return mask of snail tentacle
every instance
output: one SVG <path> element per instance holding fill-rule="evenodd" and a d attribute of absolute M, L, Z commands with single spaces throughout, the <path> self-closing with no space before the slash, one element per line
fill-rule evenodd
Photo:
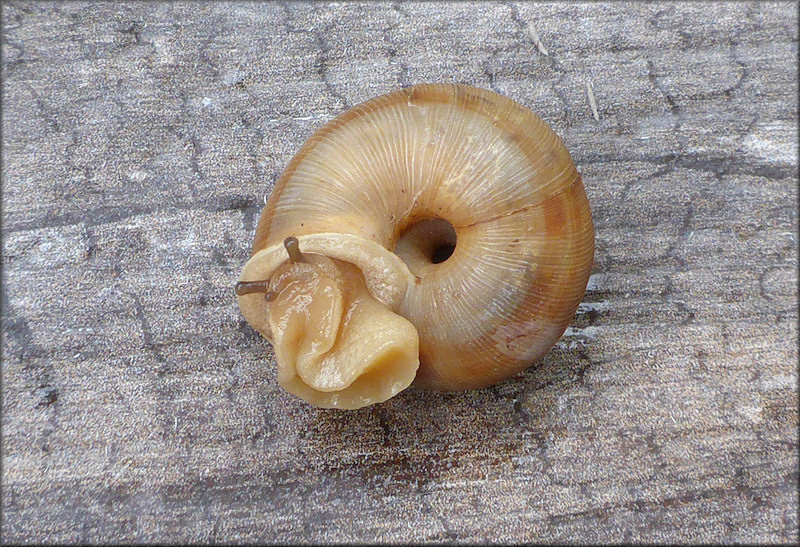
<path fill-rule="evenodd" d="M 299 243 L 296 237 L 291 236 L 284 239 L 284 246 L 289 256 L 290 261 L 294 263 L 303 262 L 304 258 L 302 253 L 299 247 Z"/>
<path fill-rule="evenodd" d="M 262 281 L 240 281 L 236 283 L 234 291 L 237 296 L 242 296 L 251 294 L 264 293 L 268 293 L 269 280 Z"/>
<path fill-rule="evenodd" d="M 277 292 L 268 290 L 270 280 L 265 280 L 263 281 L 237 282 L 235 286 L 234 291 L 237 296 L 243 296 L 253 294 L 264 294 L 264 300 L 268 302 L 274 301 L 277 296 Z"/>
<path fill-rule="evenodd" d="M 269 290 L 270 279 L 265 280 L 253 281 L 240 281 L 236 283 L 234 291 L 237 296 L 242 296 L 250 294 L 264 293 L 266 302 L 274 301 L 277 296 L 277 292 Z M 285 239 L 283 243 L 288 255 L 291 263 L 305 262 L 302 252 L 300 250 L 297 238 L 290 236 Z"/>

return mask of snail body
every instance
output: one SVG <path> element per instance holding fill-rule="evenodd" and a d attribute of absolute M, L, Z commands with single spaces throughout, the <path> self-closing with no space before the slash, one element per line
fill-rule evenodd
<path fill-rule="evenodd" d="M 594 252 L 594 234 L 590 208 L 580 176 L 560 138 L 530 110 L 496 93 L 463 85 L 421 84 L 372 99 L 340 115 L 311 136 L 281 175 L 260 217 L 250 259 L 242 270 L 241 283 L 260 283 L 276 297 L 271 302 L 264 292 L 239 292 L 238 302 L 247 321 L 275 345 L 279 382 L 289 391 L 318 406 L 356 408 L 387 399 L 414 382 L 418 387 L 442 390 L 472 389 L 495 384 L 530 366 L 550 349 L 568 326 L 586 289 Z M 294 237 L 305 259 L 291 259 L 283 242 Z"/>

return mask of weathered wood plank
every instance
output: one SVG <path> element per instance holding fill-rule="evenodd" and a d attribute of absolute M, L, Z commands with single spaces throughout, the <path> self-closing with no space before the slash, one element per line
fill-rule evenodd
<path fill-rule="evenodd" d="M 797 5 L 792 3 L 586 4 L 469 3 L 319 4 L 287 3 L 19 3 L 3 3 L 3 404 L 2 540 L 10 542 L 257 541 L 613 541 L 794 542 L 798 541 L 797 233 Z M 459 81 L 496 90 L 535 110 L 562 135 L 584 177 L 597 228 L 597 255 L 588 293 L 569 331 L 540 365 L 498 386 L 473 392 L 440 394 L 410 390 L 382 405 L 349 413 L 314 409 L 277 388 L 270 347 L 243 322 L 231 289 L 245 260 L 263 199 L 293 153 L 318 126 L 354 104 L 413 82 Z M 599 120 L 594 120 L 586 84 L 593 88 Z"/>

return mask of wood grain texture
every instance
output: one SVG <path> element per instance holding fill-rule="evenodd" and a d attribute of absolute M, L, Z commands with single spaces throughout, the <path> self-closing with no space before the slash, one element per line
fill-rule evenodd
<path fill-rule="evenodd" d="M 2 4 L 3 182 L 2 540 L 6 542 L 134 542 L 525 541 L 794 542 L 798 541 L 797 3 L 630 4 L 424 3 L 326 4 L 270 3 L 19 3 Z M 271 347 L 244 323 L 231 290 L 246 259 L 264 197 L 294 152 L 314 130 L 347 107 L 406 85 L 426 81 L 458 81 L 495 90 L 533 109 L 562 136 L 584 178 L 596 225 L 597 254 L 585 301 L 562 340 L 537 366 L 491 389 L 445 394 L 410 390 L 380 406 L 349 412 L 315 409 L 277 388 Z"/>

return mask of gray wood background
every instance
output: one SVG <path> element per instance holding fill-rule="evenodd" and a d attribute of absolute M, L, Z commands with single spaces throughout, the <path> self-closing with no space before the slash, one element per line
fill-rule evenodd
<path fill-rule="evenodd" d="M 798 40 L 796 3 L 529 4 L 525 3 L 39 3 L 7 2 L 2 10 L 3 182 L 2 540 L 6 542 L 303 542 L 542 541 L 785 542 L 798 540 L 798 242 Z M 351 412 L 315 409 L 277 388 L 271 347 L 243 322 L 231 289 L 246 258 L 264 197 L 292 155 L 313 131 L 349 106 L 408 84 L 452 80 L 493 89 L 535 110 L 562 135 L 584 177 L 596 224 L 598 252 L 585 301 L 563 339 L 536 367 L 488 390 L 442 394 L 410 390 L 385 404 Z M 586 83 L 593 85 L 599 121 L 590 108 Z"/>

